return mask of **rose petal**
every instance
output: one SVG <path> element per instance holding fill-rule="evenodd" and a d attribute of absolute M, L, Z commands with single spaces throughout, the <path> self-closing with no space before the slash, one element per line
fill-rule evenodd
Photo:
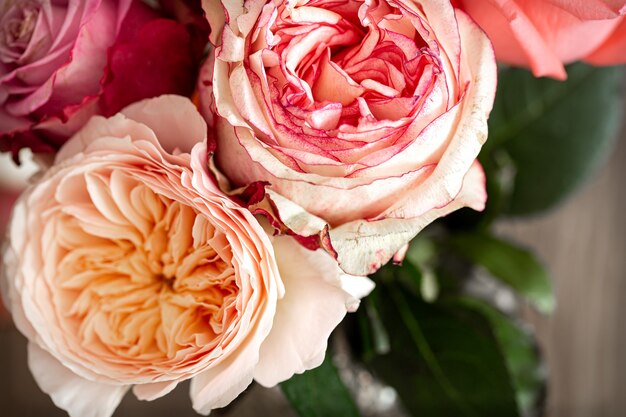
<path fill-rule="evenodd" d="M 338 255 L 337 259 L 342 269 L 347 272 L 354 275 L 368 275 L 374 272 L 386 263 L 425 227 L 433 221 L 463 207 L 469 207 L 479 211 L 483 209 L 486 199 L 484 170 L 476 161 L 466 176 L 460 193 L 448 204 L 440 208 L 428 211 L 421 216 L 407 219 L 399 218 L 389 218 L 373 221 L 357 220 L 330 230 L 330 236 L 333 247 Z"/>
<path fill-rule="evenodd" d="M 319 78 L 313 88 L 313 93 L 316 99 L 320 101 L 324 101 L 337 102 L 343 105 L 347 105 L 351 103 L 366 90 L 360 86 L 336 64 L 330 60 L 329 56 L 325 54 L 325 57 L 321 63 Z"/>
<path fill-rule="evenodd" d="M 596 50 L 590 55 L 585 58 L 585 61 L 595 65 L 603 66 L 610 65 L 622 64 L 626 63 L 626 36 L 626 18 L 621 18 L 619 26 L 615 30 L 605 42 Z"/>
<path fill-rule="evenodd" d="M 178 385 L 179 381 L 167 381 L 158 383 L 135 385 L 133 387 L 133 392 L 137 398 L 137 399 L 145 401 L 151 401 L 159 398 L 167 394 L 173 390 Z"/>
<path fill-rule="evenodd" d="M 62 365 L 48 353 L 32 342 L 28 344 L 28 359 L 30 369 L 40 388 L 51 397 L 56 406 L 67 411 L 71 417 L 111 417 L 118 406 L 129 387 L 122 385 L 112 385 L 90 381 L 78 376 Z"/>
<path fill-rule="evenodd" d="M 515 1 L 499 0 L 464 0 L 463 8 L 487 33 L 500 35 L 491 37 L 497 55 L 500 60 L 519 66 L 531 66 L 535 76 L 549 76 L 559 79 L 566 79 L 566 74 L 563 64 L 523 9 Z"/>
<path fill-rule="evenodd" d="M 546 0 L 549 2 L 565 10 L 582 19 L 594 20 L 603 19 L 610 19 L 626 13 L 626 1 L 622 0 Z"/>
<path fill-rule="evenodd" d="M 164 95 L 152 100 L 145 100 L 132 104 L 120 112 L 132 120 L 149 125 L 164 150 L 169 153 L 176 153 L 176 150 L 186 153 L 190 153 L 193 146 L 207 139 L 207 127 L 205 122 L 194 105 L 186 98 L 174 95 Z M 185 131 L 185 135 L 180 134 Z"/>
<path fill-rule="evenodd" d="M 255 370 L 254 379 L 263 386 L 270 387 L 290 378 L 294 373 L 299 374 L 320 365 L 324 358 L 329 335 L 345 315 L 349 308 L 351 311 L 358 302 L 352 295 L 342 289 L 341 273 L 332 257 L 320 250 L 310 251 L 302 247 L 290 237 L 277 237 L 273 243 L 279 268 L 285 287 L 285 296 L 278 302 L 272 330 L 261 347 L 259 362 Z M 366 295 L 367 289 L 363 290 L 354 282 L 347 285 L 359 295 Z"/>
<path fill-rule="evenodd" d="M 187 96 L 192 93 L 195 80 L 190 37 L 183 25 L 168 19 L 155 19 L 141 26 L 137 34 L 126 42 L 117 42 L 109 51 L 108 72 L 108 79 L 103 88 L 104 109 L 105 115 L 110 115 L 119 111 L 126 106 L 139 100 L 158 96 L 164 94 L 177 94 Z"/>
<path fill-rule="evenodd" d="M 224 407 L 232 401 L 249 386 L 253 379 L 254 368 L 258 360 L 258 350 L 245 349 L 245 351 L 232 355 L 210 369 L 195 376 L 191 379 L 190 394 L 194 410 L 199 413 L 204 415 L 208 415 L 212 409 Z"/>

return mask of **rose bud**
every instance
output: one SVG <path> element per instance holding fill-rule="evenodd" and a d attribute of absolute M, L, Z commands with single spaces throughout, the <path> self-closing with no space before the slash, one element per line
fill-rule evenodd
<path fill-rule="evenodd" d="M 16 159 L 20 148 L 29 147 L 35 152 L 54 152 L 94 114 L 112 115 L 131 102 L 165 93 L 191 94 L 195 80 L 189 35 L 184 26 L 171 20 L 160 18 L 155 11 L 139 0 L 70 0 L 63 2 L 48 0 L 5 0 L 0 5 L 0 151 L 11 151 Z"/>
<path fill-rule="evenodd" d="M 362 276 L 373 272 L 397 253 L 424 227 L 437 218 L 465 206 L 481 211 L 486 201 L 484 172 L 475 160 L 487 136 L 487 119 L 493 104 L 496 85 L 496 64 L 489 39 L 466 14 L 453 8 L 448 1 L 405 0 L 287 1 L 222 2 L 215 0 L 203 2 L 212 29 L 211 40 L 217 47 L 201 71 L 199 87 L 202 111 L 215 130 L 217 167 L 230 180 L 232 187 L 265 187 L 266 198 L 254 206 L 275 214 L 274 223 L 282 225 L 309 247 L 321 246 L 336 257 L 344 271 Z"/>
<path fill-rule="evenodd" d="M 599 66 L 626 64 L 626 0 L 515 0 L 511 1 L 493 0 L 457 0 L 458 5 L 470 15 L 487 33 L 491 37 L 498 60 L 511 65 L 530 68 L 535 76 L 547 76 L 562 80 L 567 77 L 564 65 L 581 59 Z"/>
<path fill-rule="evenodd" d="M 164 96 L 134 104 L 108 119 L 96 115 L 60 150 L 55 163 L 17 200 L 4 256 L 3 296 L 18 328 L 29 340 L 29 368 L 42 390 L 50 395 L 56 405 L 75 417 L 109 417 L 130 387 L 138 399 L 151 400 L 163 396 L 182 381 L 191 379 L 190 395 L 195 409 L 202 413 L 227 405 L 255 379 L 268 387 L 322 363 L 329 333 L 372 287 L 369 279 L 344 275 L 326 252 L 306 250 L 290 237 L 269 237 L 255 217 L 221 192 L 207 172 L 206 124 L 189 99 L 176 96 Z"/>

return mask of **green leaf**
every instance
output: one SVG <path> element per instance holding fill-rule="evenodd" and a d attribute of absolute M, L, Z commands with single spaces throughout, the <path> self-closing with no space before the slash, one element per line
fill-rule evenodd
<path fill-rule="evenodd" d="M 397 280 L 393 283 L 379 283 L 376 290 L 379 296 L 377 308 L 390 338 L 391 349 L 388 354 L 375 357 L 369 364 L 379 377 L 396 389 L 406 409 L 415 416 L 460 417 L 514 417 L 519 415 L 514 393 L 503 356 L 486 320 L 472 309 L 440 302 L 428 303 L 400 287 Z"/>
<path fill-rule="evenodd" d="M 360 414 L 348 390 L 341 380 L 337 370 L 332 361 L 329 352 L 320 367 L 308 371 L 300 375 L 296 375 L 280 385 L 286 397 L 300 417 L 359 417 Z"/>
<path fill-rule="evenodd" d="M 508 204 L 508 213 L 518 215 L 536 213 L 550 208 L 561 202 L 587 180 L 604 161 L 612 148 L 620 128 L 623 111 L 624 98 L 620 88 L 624 73 L 623 67 L 597 68 L 582 64 L 575 64 L 568 67 L 568 80 L 564 82 L 544 78 L 538 79 L 526 70 L 508 68 L 500 71 L 498 89 L 494 109 L 490 118 L 490 134 L 480 158 L 483 162 L 490 158 L 492 151 L 507 152 L 513 162 L 516 170 L 513 191 Z"/>
<path fill-rule="evenodd" d="M 461 256 L 487 269 L 493 276 L 511 287 L 532 302 L 540 312 L 547 314 L 552 312 L 555 304 L 550 277 L 541 262 L 528 250 L 515 246 L 511 243 L 483 233 L 454 234 L 449 241 L 451 247 Z"/>
<path fill-rule="evenodd" d="M 540 404 L 541 396 L 545 388 L 545 375 L 535 341 L 531 333 L 525 330 L 505 315 L 486 303 L 475 299 L 465 298 L 459 300 L 460 303 L 481 313 L 488 319 L 505 358 L 507 367 L 515 390 L 517 402 L 522 415 L 536 415 Z"/>

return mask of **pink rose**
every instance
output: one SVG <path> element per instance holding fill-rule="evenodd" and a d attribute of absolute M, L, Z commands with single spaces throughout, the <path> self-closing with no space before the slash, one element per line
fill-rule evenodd
<path fill-rule="evenodd" d="M 129 387 L 139 399 L 151 400 L 166 394 L 183 380 L 192 379 L 190 392 L 194 408 L 203 414 L 229 403 L 255 379 L 263 385 L 272 385 L 322 363 L 329 333 L 371 288 L 370 280 L 342 275 L 334 260 L 323 251 L 309 252 L 289 237 L 270 238 L 253 215 L 222 194 L 207 171 L 206 124 L 189 99 L 176 96 L 166 96 L 133 104 L 109 119 L 96 116 L 60 150 L 54 165 L 18 200 L 13 215 L 5 261 L 3 294 L 17 326 L 29 341 L 29 366 L 40 388 L 51 396 L 57 406 L 78 417 L 110 417 Z"/>
<path fill-rule="evenodd" d="M 254 210 L 277 211 L 277 220 L 310 247 L 322 246 L 336 257 L 344 271 L 361 276 L 372 272 L 402 250 L 410 239 L 431 221 L 466 205 L 480 211 L 486 200 L 483 171 L 475 159 L 487 136 L 487 119 L 493 104 L 496 85 L 496 64 L 490 42 L 482 31 L 462 11 L 454 10 L 448 1 L 403 0 L 295 1 L 233 1 L 206 0 L 204 4 L 216 48 L 201 72 L 199 87 L 204 114 L 216 131 L 216 164 L 235 187 L 265 184 L 268 199 L 259 202 L 257 192 Z"/>
<path fill-rule="evenodd" d="M 0 7 L 0 151 L 12 151 L 15 156 L 21 147 L 30 147 L 36 152 L 53 152 L 94 114 L 112 115 L 131 102 L 165 93 L 189 94 L 193 88 L 194 78 L 189 36 L 183 25 L 161 18 L 150 8 L 138 0 L 70 0 L 63 2 L 48 0 L 5 0 Z"/>
<path fill-rule="evenodd" d="M 497 58 L 508 64 L 530 68 L 535 76 L 547 76 L 564 80 L 567 76 L 563 65 L 579 60 L 586 60 L 597 65 L 612 65 L 626 63 L 626 0 L 457 0 L 458 5 L 464 10 L 485 30 L 492 40 Z"/>

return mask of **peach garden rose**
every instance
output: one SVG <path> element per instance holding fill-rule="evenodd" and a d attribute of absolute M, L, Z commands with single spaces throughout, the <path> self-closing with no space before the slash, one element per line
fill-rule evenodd
<path fill-rule="evenodd" d="M 268 387 L 322 363 L 329 333 L 372 287 L 368 279 L 343 275 L 332 258 L 322 251 L 307 251 L 289 237 L 269 237 L 254 216 L 221 193 L 207 171 L 206 124 L 191 102 L 179 96 L 164 96 L 134 104 L 111 118 L 95 117 L 60 150 L 55 162 L 18 200 L 12 218 L 10 235 L 4 255 L 3 296 L 17 326 L 29 341 L 29 366 L 40 388 L 51 396 L 56 405 L 77 417 L 109 417 L 129 388 L 140 399 L 151 400 L 168 393 L 180 382 L 191 378 L 190 394 L 195 410 L 206 414 L 213 408 L 225 406 L 255 380 Z"/>
<path fill-rule="evenodd" d="M 344 271 L 361 276 L 372 272 L 404 249 L 408 241 L 433 220 L 464 206 L 482 210 L 486 199 L 483 170 L 475 160 L 487 136 L 487 118 L 492 107 L 496 85 L 496 64 L 489 40 L 464 12 L 454 9 L 448 0 L 302 0 L 276 1 L 203 0 L 203 6 L 212 29 L 211 40 L 217 47 L 205 65 L 198 85 L 204 114 L 215 130 L 217 167 L 230 181 L 232 187 L 265 187 L 266 200 L 253 202 L 256 209 L 275 213 L 276 220 L 310 247 L 321 246 L 336 257 Z"/>

